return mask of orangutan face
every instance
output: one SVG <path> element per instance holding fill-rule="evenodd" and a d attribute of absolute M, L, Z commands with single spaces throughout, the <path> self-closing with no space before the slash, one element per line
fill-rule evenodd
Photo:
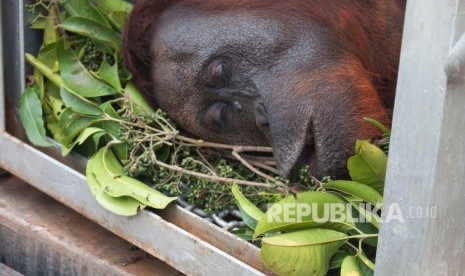
<path fill-rule="evenodd" d="M 347 158 L 354 153 L 355 140 L 373 137 L 380 133 L 362 120 L 365 116 L 384 122 L 389 122 L 388 113 L 373 82 L 372 76 L 360 59 L 335 30 L 309 16 L 279 6 L 264 9 L 257 8 L 240 9 L 232 7 L 213 10 L 181 3 L 168 8 L 157 18 L 156 26 L 150 34 L 150 77 L 152 81 L 148 97 L 182 128 L 192 134 L 205 140 L 231 144 L 272 146 L 280 175 L 287 176 L 295 175 L 303 165 L 310 165 L 310 172 L 317 177 L 332 176 L 343 177 L 347 175 L 346 164 Z"/>

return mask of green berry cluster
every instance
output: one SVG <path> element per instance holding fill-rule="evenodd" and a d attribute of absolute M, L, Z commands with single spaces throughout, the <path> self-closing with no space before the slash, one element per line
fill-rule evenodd
<path fill-rule="evenodd" d="M 88 38 L 86 38 L 85 43 L 83 47 L 84 54 L 83 54 L 81 59 L 80 60 L 81 62 L 88 70 L 96 72 L 99 70 L 100 66 L 104 59 L 112 66 L 115 62 L 114 58 L 110 55 L 106 55 L 101 51 L 98 48 L 95 44 L 92 39 Z"/>
<path fill-rule="evenodd" d="M 130 176 L 145 180 L 151 183 L 155 189 L 171 196 L 181 196 L 190 204 L 202 208 L 207 214 L 216 213 L 231 207 L 235 203 L 230 184 L 198 177 L 157 165 L 155 161 L 160 161 L 186 171 L 195 172 L 219 177 L 264 182 L 264 180 L 257 176 L 238 161 L 227 159 L 218 154 L 201 154 L 196 147 L 183 146 L 182 144 L 153 146 L 157 135 L 144 128 L 144 124 L 153 124 L 161 120 L 171 123 L 164 112 L 158 111 L 152 115 L 137 115 L 129 109 L 121 114 L 121 118 L 134 124 L 123 124 L 121 138 L 129 147 L 130 157 L 124 164 L 125 173 Z M 268 198 L 259 194 L 269 192 L 265 189 L 253 186 L 243 186 L 242 191 L 255 205 L 267 204 Z"/>

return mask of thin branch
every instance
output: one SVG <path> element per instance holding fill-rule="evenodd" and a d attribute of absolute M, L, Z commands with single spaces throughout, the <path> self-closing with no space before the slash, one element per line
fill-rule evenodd
<path fill-rule="evenodd" d="M 283 183 L 268 175 L 258 170 L 248 162 L 244 159 L 242 158 L 238 152 L 234 151 L 233 150 L 232 155 L 238 160 L 245 166 L 254 173 L 264 178 L 273 183 L 275 183 L 279 185 L 282 185 Z"/>
<path fill-rule="evenodd" d="M 176 165 L 170 165 L 160 161 L 156 160 L 153 161 L 159 166 L 174 171 L 184 174 L 194 176 L 196 177 L 205 179 L 216 182 L 221 182 L 229 184 L 235 184 L 233 183 L 240 185 L 260 187 L 269 188 L 273 188 L 273 185 L 264 183 L 255 182 L 236 179 L 222 177 L 209 175 L 188 170 L 185 169 Z"/>

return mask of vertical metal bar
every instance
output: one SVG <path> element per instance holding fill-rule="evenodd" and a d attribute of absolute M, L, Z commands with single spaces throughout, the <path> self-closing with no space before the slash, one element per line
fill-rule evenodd
<path fill-rule="evenodd" d="M 452 50 L 448 58 L 446 66 L 446 72 L 449 77 L 449 81 L 454 81 L 458 82 L 461 80 L 465 80 L 465 31 L 461 37 L 455 45 Z"/>
<path fill-rule="evenodd" d="M 395 109 L 394 113 L 393 128 L 383 210 L 383 221 L 380 234 L 375 275 L 461 275 L 465 269 L 465 255 L 463 251 L 465 240 L 463 233 L 465 218 L 462 213 L 465 191 L 465 110 L 464 81 L 456 78 L 453 82 L 445 73 L 449 52 L 460 36 L 457 32 L 463 32 L 463 26 L 455 26 L 464 21 L 465 1 L 457 0 L 438 1 L 434 0 L 408 0 Z"/>
<path fill-rule="evenodd" d="M 3 18 L 2 13 L 3 15 L 2 3 L 0 0 L 0 134 L 4 132 L 5 130 L 5 93 L 4 89 L 5 89 L 4 81 L 3 60 L 3 23 L 2 25 Z M 5 174 L 7 172 L 0 168 L 0 176 Z"/>
<path fill-rule="evenodd" d="M 5 87 L 4 83 L 3 56 L 3 31 L 4 33 L 2 21 L 3 21 L 3 16 L 2 1 L 0 1 L 0 133 L 4 131 L 5 129 L 5 90 L 4 92 Z"/>
<path fill-rule="evenodd" d="M 19 99 L 25 85 L 25 72 L 26 66 L 24 59 L 25 44 L 32 40 L 35 37 L 29 32 L 25 37 L 24 30 L 24 8 L 23 10 L 24 1 L 12 0 L 3 0 L 2 3 L 3 8 L 2 12 L 3 36 L 3 47 L 5 52 L 3 56 L 3 61 L 6 66 L 4 73 L 5 95 L 5 128 L 10 134 L 14 134 L 15 136 L 25 138 L 24 131 L 17 115 L 17 108 Z"/>

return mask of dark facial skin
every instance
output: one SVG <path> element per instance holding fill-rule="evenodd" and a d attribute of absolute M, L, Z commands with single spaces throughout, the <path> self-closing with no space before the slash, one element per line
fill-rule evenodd
<path fill-rule="evenodd" d="M 221 143 L 272 146 L 280 174 L 293 177 L 303 165 L 310 165 L 310 173 L 316 177 L 331 176 L 347 178 L 346 161 L 354 152 L 355 139 L 369 139 L 379 135 L 379 131 L 362 120 L 364 116 L 389 124 L 389 105 L 373 77 L 375 68 L 367 68 L 369 62 L 360 58 L 359 45 L 347 45 L 351 35 L 330 26 L 328 22 L 311 19 L 304 13 L 286 11 L 281 7 L 263 9 L 250 7 L 243 9 L 228 8 L 209 10 L 181 3 L 166 9 L 158 19 L 150 40 L 151 76 L 152 85 L 150 98 L 172 118 L 181 128 L 202 139 Z"/>

